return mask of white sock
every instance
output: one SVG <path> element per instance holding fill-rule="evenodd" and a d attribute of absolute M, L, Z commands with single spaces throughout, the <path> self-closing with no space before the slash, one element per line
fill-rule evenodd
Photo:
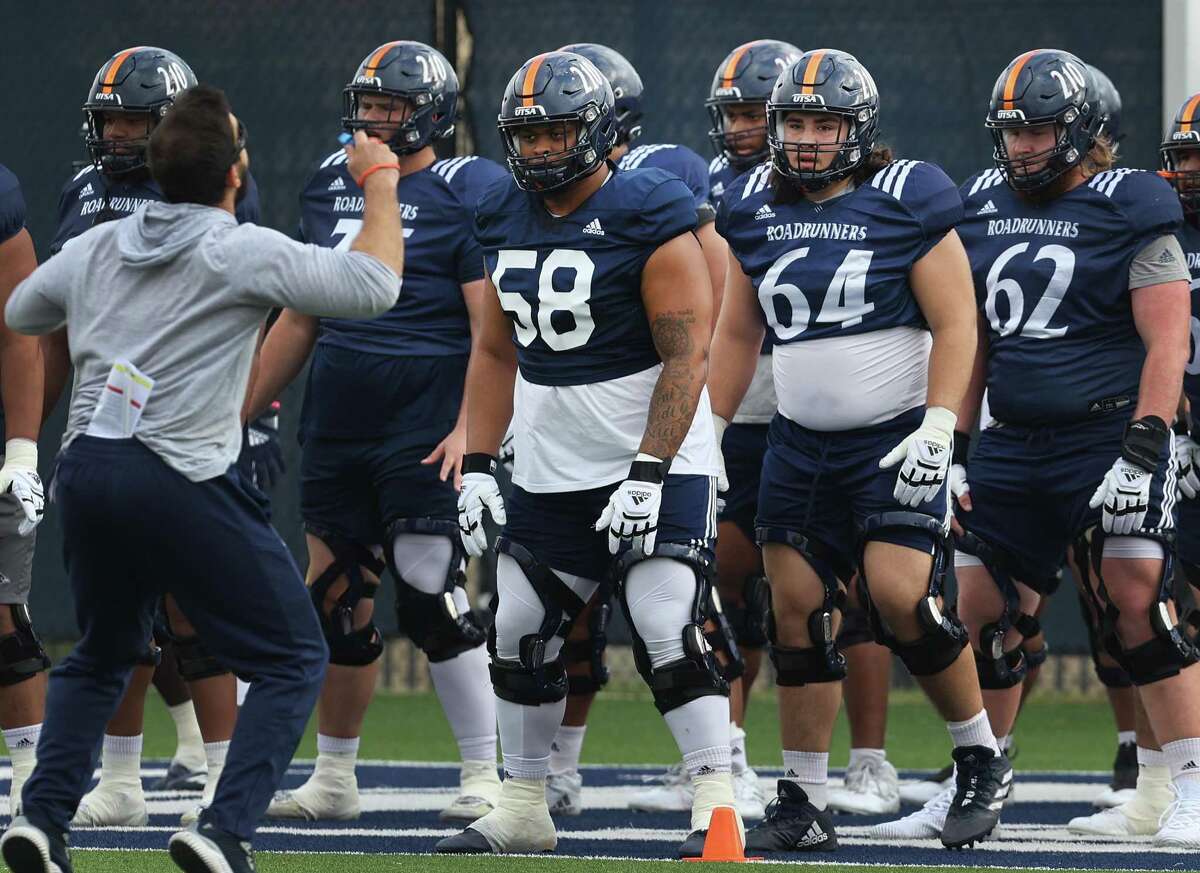
<path fill-rule="evenodd" d="M 192 701 L 189 700 L 175 706 L 167 707 L 175 725 L 177 737 L 177 746 L 173 759 L 194 771 L 203 769 L 205 761 L 204 744 Z"/>
<path fill-rule="evenodd" d="M 230 744 L 230 740 L 221 742 L 205 743 L 204 748 L 207 766 L 207 778 L 201 802 L 204 806 L 211 804 L 216 792 L 221 773 L 223 769 Z"/>
<path fill-rule="evenodd" d="M 716 772 L 731 772 L 728 698 L 723 696 L 707 695 L 695 699 L 666 713 L 664 719 L 673 736 L 690 774 L 694 777 L 701 768 L 707 767 Z"/>
<path fill-rule="evenodd" d="M 730 731 L 731 772 L 736 776 L 750 769 L 746 748 L 746 733 L 744 729 L 731 721 Z"/>
<path fill-rule="evenodd" d="M 873 760 L 881 762 L 886 760 L 886 752 L 884 749 L 862 748 L 851 748 L 849 758 L 849 767 L 853 768 L 859 763 L 868 760 Z"/>
<path fill-rule="evenodd" d="M 1137 750 L 1137 756 L 1139 767 L 1167 767 L 1168 765 L 1164 752 L 1160 750 L 1152 749 L 1138 745 Z"/>
<path fill-rule="evenodd" d="M 578 726 L 561 725 L 557 730 L 551 748 L 549 763 L 549 772 L 553 774 L 575 773 L 578 769 L 582 746 L 587 728 L 586 725 Z"/>
<path fill-rule="evenodd" d="M 140 768 L 143 739 L 142 733 L 131 737 L 110 736 L 106 734 L 103 739 L 101 763 L 101 782 L 116 782 L 141 786 L 140 775 Z"/>
<path fill-rule="evenodd" d="M 38 724 L 3 730 L 3 736 L 11 760 L 14 781 L 25 781 L 31 773 L 36 763 L 36 751 L 42 727 L 42 723 Z"/>
<path fill-rule="evenodd" d="M 992 732 L 986 711 L 982 709 L 977 715 L 965 721 L 959 722 L 947 722 L 947 727 L 956 748 L 971 746 L 983 746 L 992 750 L 996 755 L 1000 755 L 1000 748 Z"/>
<path fill-rule="evenodd" d="M 1006 754 L 1011 748 L 1013 742 L 1013 738 L 1011 734 L 998 737 L 996 737 L 996 741 L 998 748 Z"/>
<path fill-rule="evenodd" d="M 1127 731 L 1118 731 L 1118 744 L 1122 746 L 1136 743 L 1136 731 L 1131 730 Z"/>
<path fill-rule="evenodd" d="M 829 753 L 783 750 L 783 759 L 785 771 L 784 778 L 797 784 L 804 790 L 812 804 L 819 809 L 825 809 L 827 804 L 827 786 Z"/>
<path fill-rule="evenodd" d="M 562 720 L 566 704 L 566 700 L 534 706 L 520 704 L 497 698 L 495 704 L 497 713 L 504 768 L 507 775 L 518 779 L 544 780 L 548 774 L 552 743 Z"/>
<path fill-rule="evenodd" d="M 318 756 L 314 776 L 326 769 L 343 772 L 348 771 L 353 773 L 360 743 L 360 737 L 345 738 L 333 737 L 318 733 L 317 740 Z"/>
<path fill-rule="evenodd" d="M 1192 790 L 1192 797 L 1195 791 L 1200 791 L 1200 738 L 1186 738 L 1163 744 L 1162 752 L 1170 769 L 1172 781 L 1181 792 L 1186 787 Z"/>
<path fill-rule="evenodd" d="M 429 668 L 432 681 L 442 707 L 459 747 L 462 761 L 495 761 L 497 744 L 495 696 L 492 688 L 488 666 L 489 657 L 485 646 L 481 645 L 445 661 L 429 663 Z"/>

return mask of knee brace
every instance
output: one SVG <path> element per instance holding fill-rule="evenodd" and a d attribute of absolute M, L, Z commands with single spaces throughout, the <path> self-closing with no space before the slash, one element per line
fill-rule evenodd
<path fill-rule="evenodd" d="M 712 584 L 713 572 L 712 562 L 698 549 L 674 543 L 659 543 L 649 558 L 636 551 L 626 551 L 614 564 L 614 578 L 624 613 L 632 635 L 635 665 L 652 692 L 656 707 L 662 715 L 700 697 L 717 695 L 728 696 L 729 686 L 722 673 L 703 629 L 705 610 Z M 668 558 L 686 565 L 693 573 L 696 583 L 696 591 L 691 603 L 691 620 L 681 629 L 684 657 L 656 668 L 652 664 L 646 645 L 639 635 L 629 606 L 625 582 L 629 572 L 640 560 Z"/>
<path fill-rule="evenodd" d="M 974 653 L 981 688 L 992 690 L 1011 688 L 1022 683 L 1030 665 L 1020 644 L 1010 652 L 1004 649 L 1006 634 L 1014 628 L 1025 638 L 1037 636 L 1041 630 L 1039 621 L 1033 616 L 1022 613 L 1020 609 L 1020 597 L 1012 570 L 1012 562 L 1002 553 L 970 532 L 966 532 L 958 539 L 958 547 L 963 551 L 976 557 L 983 563 L 1004 599 L 1004 609 L 999 619 L 981 627 L 979 649 Z M 1045 584 L 1039 584 L 1038 590 L 1045 590 Z"/>
<path fill-rule="evenodd" d="M 443 520 L 423 519 L 400 519 L 388 526 L 388 540 L 393 543 L 399 534 L 413 533 L 443 536 L 450 542 L 452 552 L 442 592 L 431 594 L 417 589 L 405 581 L 394 562 L 394 548 L 387 551 L 387 563 L 396 582 L 396 611 L 398 627 L 424 652 L 430 662 L 446 661 L 485 643 L 487 636 L 487 619 L 474 611 L 461 611 L 455 601 L 454 591 L 465 586 L 466 578 L 464 570 L 465 552 L 462 546 L 457 523 Z"/>
<path fill-rule="evenodd" d="M 734 638 L 741 649 L 753 650 L 762 648 L 768 644 L 767 627 L 766 623 L 770 610 L 770 598 L 769 583 L 764 575 L 756 574 L 747 577 L 744 581 L 742 595 L 743 605 L 739 606 L 723 605 L 723 611 L 732 630 Z"/>
<path fill-rule="evenodd" d="M 382 654 L 384 649 L 383 638 L 372 620 L 357 630 L 354 626 L 354 609 L 361 600 L 374 598 L 375 586 L 367 583 L 361 571 L 364 567 L 378 577 L 387 565 L 364 545 L 309 526 L 308 532 L 322 541 L 334 555 L 334 560 L 310 586 L 310 595 L 319 615 L 323 631 L 330 650 L 330 663 L 342 666 L 365 666 L 375 662 Z M 343 575 L 346 579 L 346 587 L 327 614 L 325 610 L 326 596 L 333 585 Z"/>
<path fill-rule="evenodd" d="M 735 633 L 725 612 L 718 592 L 714 584 L 709 589 L 707 602 L 705 606 L 705 618 L 714 625 L 713 630 L 706 632 L 705 636 L 708 643 L 715 653 L 719 652 L 725 655 L 726 662 L 723 666 L 718 662 L 724 679 L 728 682 L 733 682 L 745 673 L 745 662 L 740 650 Z"/>
<path fill-rule="evenodd" d="M 1086 533 L 1076 539 L 1072 545 L 1075 567 L 1081 575 L 1078 602 L 1089 643 L 1089 650 L 1093 661 L 1094 671 L 1101 684 L 1110 689 L 1129 688 L 1133 684 L 1128 674 L 1121 666 L 1104 664 L 1100 655 L 1108 653 L 1101 641 L 1101 619 L 1104 609 L 1094 592 L 1090 581 L 1091 565 L 1090 551 L 1091 547 L 1090 535 Z"/>
<path fill-rule="evenodd" d="M 771 645 L 770 656 L 776 671 L 776 684 L 786 687 L 798 687 L 806 684 L 839 681 L 846 677 L 846 662 L 833 632 L 833 613 L 844 609 L 845 595 L 835 570 L 836 560 L 829 549 L 822 544 L 792 531 L 780 528 L 760 527 L 756 529 L 756 539 L 761 544 L 771 542 L 782 543 L 796 550 L 815 571 L 823 586 L 823 605 L 807 618 L 807 628 L 812 646 L 808 648 L 787 647 L 777 644 L 777 630 L 773 614 L 768 617 L 767 630 Z"/>
<path fill-rule="evenodd" d="M 164 605 L 156 631 L 171 643 L 171 653 L 175 659 L 177 668 L 181 678 L 188 682 L 206 679 L 227 674 L 229 670 L 215 657 L 210 653 L 198 637 L 194 634 L 184 637 L 179 636 L 171 625 L 167 611 Z"/>
<path fill-rule="evenodd" d="M 544 612 L 542 622 L 536 632 L 521 637 L 518 644 L 518 660 L 501 659 L 497 654 L 494 625 L 488 635 L 488 647 L 492 658 L 490 670 L 495 693 L 504 700 L 524 705 L 536 705 L 561 701 L 569 692 L 562 651 L 551 662 L 546 660 L 546 644 L 555 637 L 566 639 L 573 623 L 585 606 L 585 602 L 546 565 L 535 558 L 531 552 L 502 535 L 496 542 L 496 552 L 508 555 L 517 563 L 541 602 Z"/>
<path fill-rule="evenodd" d="M 152 639 L 142 654 L 138 657 L 136 662 L 138 666 L 153 667 L 158 667 L 162 659 L 163 651 Z"/>
<path fill-rule="evenodd" d="M 0 686 L 9 687 L 17 685 L 48 669 L 52 663 L 33 627 L 30 613 L 26 604 L 8 604 L 15 631 L 0 636 Z"/>
<path fill-rule="evenodd" d="M 1120 612 L 1110 597 L 1101 571 L 1104 534 L 1098 529 L 1093 533 L 1091 559 L 1092 569 L 1098 580 L 1097 589 L 1102 604 L 1101 641 L 1110 656 L 1124 668 L 1134 685 L 1142 686 L 1176 676 L 1182 669 L 1200 661 L 1200 654 L 1187 635 L 1188 623 L 1186 619 L 1177 624 L 1172 621 L 1167 604 L 1173 600 L 1172 581 L 1174 558 L 1174 543 L 1169 535 L 1150 537 L 1163 544 L 1164 556 L 1156 601 L 1150 608 L 1149 620 L 1153 634 L 1151 640 L 1129 649 L 1125 648 L 1116 630 Z"/>
<path fill-rule="evenodd" d="M 563 657 L 568 664 L 587 664 L 589 672 L 584 675 L 567 674 L 568 693 L 573 696 L 583 696 L 596 694 L 607 684 L 610 674 L 603 658 L 607 645 L 607 627 L 612 615 L 611 587 L 603 583 L 594 596 L 595 602 L 588 617 L 588 636 L 586 640 L 567 640 L 563 647 Z"/>
<path fill-rule="evenodd" d="M 886 646 L 902 660 L 911 675 L 919 677 L 940 673 L 954 663 L 967 642 L 967 634 L 952 607 L 939 606 L 938 600 L 943 594 L 947 569 L 951 563 L 952 549 L 947 531 L 935 518 L 918 512 L 894 511 L 868 517 L 864 522 L 860 535 L 858 551 L 859 569 L 859 598 L 877 642 Z M 926 594 L 917 604 L 917 616 L 923 634 L 917 639 L 905 644 L 896 638 L 873 603 L 864 559 L 867 544 L 875 533 L 889 529 L 911 530 L 915 528 L 930 535 L 933 559 Z"/>
<path fill-rule="evenodd" d="M 848 605 L 843 609 L 843 620 L 837 639 L 838 646 L 843 651 L 849 647 L 876 641 L 867 613 L 865 609 Z"/>

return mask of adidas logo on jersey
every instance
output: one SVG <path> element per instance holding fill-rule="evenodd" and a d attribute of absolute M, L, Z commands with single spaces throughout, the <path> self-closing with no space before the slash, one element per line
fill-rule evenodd
<path fill-rule="evenodd" d="M 92 185 L 89 181 L 79 193 L 78 199 L 82 199 L 86 197 L 94 196 L 94 190 Z"/>
<path fill-rule="evenodd" d="M 795 845 L 798 848 L 818 845 L 827 841 L 829 836 L 818 823 L 814 821 L 810 826 L 805 835 L 798 840 Z"/>
<path fill-rule="evenodd" d="M 999 211 L 992 200 L 988 200 L 976 213 L 978 215 L 983 215 L 994 214 Z"/>
<path fill-rule="evenodd" d="M 711 194 L 713 198 L 720 197 L 724 192 L 724 187 L 723 182 L 718 182 L 713 184 L 711 188 Z"/>
<path fill-rule="evenodd" d="M 770 205 L 764 203 L 757 211 L 754 216 L 755 220 L 762 220 L 776 217 L 776 213 L 771 209 Z"/>
<path fill-rule="evenodd" d="M 338 176 L 330 183 L 327 189 L 329 191 L 340 191 L 345 190 L 346 186 L 342 177 Z"/>
<path fill-rule="evenodd" d="M 586 226 L 582 228 L 582 232 L 585 233 L 597 236 L 604 236 L 605 233 L 600 223 L 598 218 L 593 218 Z"/>

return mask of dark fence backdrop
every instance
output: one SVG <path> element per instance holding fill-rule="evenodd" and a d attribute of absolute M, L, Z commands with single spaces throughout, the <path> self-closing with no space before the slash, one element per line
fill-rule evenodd
<path fill-rule="evenodd" d="M 0 78 L 6 98 L 0 160 L 21 178 L 29 208 L 29 227 L 43 256 L 55 228 L 58 194 L 82 152 L 80 107 L 96 70 L 112 53 L 134 44 L 161 45 L 182 55 L 202 80 L 223 87 L 250 130 L 251 165 L 262 194 L 264 223 L 290 234 L 298 224 L 297 195 L 313 163 L 336 148 L 343 86 L 367 52 L 389 39 L 415 39 L 438 45 L 456 66 L 465 86 L 465 105 L 456 148 L 500 159 L 493 119 L 503 86 L 525 58 L 570 42 L 597 41 L 617 48 L 637 67 L 646 85 L 644 142 L 682 142 L 708 157 L 708 118 L 702 104 L 714 70 L 725 54 L 742 42 L 763 37 L 786 39 L 804 49 L 830 46 L 854 52 L 873 73 L 882 97 L 882 134 L 898 155 L 934 161 L 959 180 L 989 164 L 991 144 L 982 124 L 992 81 L 1012 57 L 1032 47 L 1064 47 L 1106 71 L 1124 96 L 1124 164 L 1154 167 L 1161 120 L 1162 4 L 1148 0 L 1006 0 L 937 0 L 762 3 L 707 0 L 520 3 L 494 0 L 205 0 L 130 0 L 107 6 L 74 0 L 53 3 L 6 3 L 0 46 Z M 52 639 L 70 639 L 76 632 L 61 557 L 61 532 L 52 505 L 39 532 L 32 607 L 41 630 Z M 297 384 L 284 397 L 283 429 L 291 474 L 274 492 L 276 525 L 304 564 L 298 504 L 296 420 L 301 402 Z M 1057 651 L 1084 651 L 1086 644 L 1069 591 L 1056 598 L 1049 620 Z M 60 403 L 41 440 L 43 474 L 47 474 L 62 431 L 64 401 Z M 383 591 L 377 612 L 382 625 L 393 628 L 390 592 Z"/>

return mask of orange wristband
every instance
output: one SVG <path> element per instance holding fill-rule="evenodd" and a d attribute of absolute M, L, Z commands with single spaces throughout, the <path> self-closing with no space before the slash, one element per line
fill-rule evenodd
<path fill-rule="evenodd" d="M 400 170 L 399 163 L 380 163 L 370 167 L 356 180 L 358 187 L 363 188 L 366 180 L 374 173 L 380 170 L 389 169 Z"/>

